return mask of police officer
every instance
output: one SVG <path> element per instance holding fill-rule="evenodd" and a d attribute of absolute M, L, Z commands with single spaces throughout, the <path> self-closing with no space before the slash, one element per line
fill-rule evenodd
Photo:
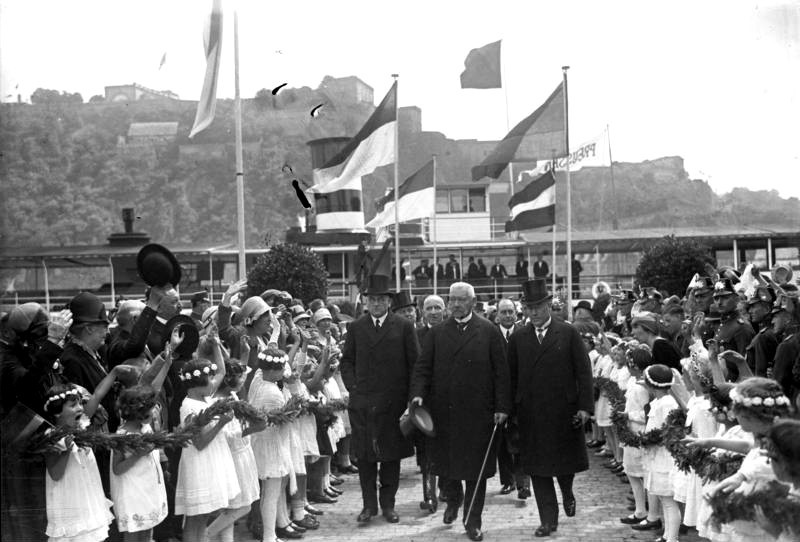
<path fill-rule="evenodd" d="M 734 290 L 731 278 L 722 278 L 714 284 L 713 300 L 720 313 L 721 323 L 714 338 L 717 342 L 719 351 L 732 350 L 743 356 L 745 355 L 747 347 L 753 340 L 755 333 L 751 325 L 742 318 L 737 309 L 739 297 Z M 726 362 L 729 374 L 729 380 L 736 382 L 739 376 L 737 368 L 732 362 Z"/>
<path fill-rule="evenodd" d="M 771 375 L 775 355 L 778 345 L 778 340 L 772 328 L 771 310 L 776 297 L 772 288 L 765 286 L 759 286 L 747 301 L 747 310 L 751 325 L 758 331 L 746 350 L 745 360 L 755 376 L 766 377 Z"/>

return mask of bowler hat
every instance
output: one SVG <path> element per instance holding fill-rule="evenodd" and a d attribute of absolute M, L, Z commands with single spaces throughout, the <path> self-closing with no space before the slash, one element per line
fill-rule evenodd
<path fill-rule="evenodd" d="M 390 277 L 386 275 L 375 274 L 367 277 L 364 283 L 362 290 L 362 295 L 387 295 L 392 296 L 393 292 L 390 286 Z"/>
<path fill-rule="evenodd" d="M 590 302 L 587 300 L 581 300 L 575 305 L 574 310 L 581 309 L 585 309 L 591 311 L 592 311 L 592 307 Z"/>
<path fill-rule="evenodd" d="M 73 325 L 83 323 L 109 323 L 108 315 L 105 307 L 98 297 L 89 292 L 81 292 L 70 300 L 67 307 L 72 314 Z"/>
<path fill-rule="evenodd" d="M 184 359 L 190 358 L 196 349 L 199 343 L 199 331 L 195 322 L 191 317 L 179 314 L 167 321 L 165 325 L 165 330 L 162 336 L 162 349 L 170 340 L 174 329 L 179 328 L 183 336 L 183 340 L 174 352 L 179 358 Z"/>
<path fill-rule="evenodd" d="M 522 283 L 522 301 L 527 304 L 535 304 L 552 299 L 552 295 L 548 293 L 545 279 L 532 279 Z"/>
<path fill-rule="evenodd" d="M 394 295 L 392 306 L 392 312 L 406 307 L 415 305 L 414 301 L 410 294 L 406 291 L 400 291 Z"/>
<path fill-rule="evenodd" d="M 174 255 L 166 247 L 153 243 L 143 246 L 137 255 L 137 271 L 139 275 L 146 284 L 150 286 L 154 286 L 163 287 L 168 284 L 177 287 L 181 279 L 182 273 L 180 265 Z"/>

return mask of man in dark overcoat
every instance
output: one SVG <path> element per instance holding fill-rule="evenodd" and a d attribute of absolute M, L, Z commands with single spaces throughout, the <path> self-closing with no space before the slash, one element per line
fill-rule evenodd
<path fill-rule="evenodd" d="M 413 444 L 400 432 L 399 419 L 407 407 L 411 374 L 419 352 L 414 323 L 390 312 L 391 297 L 389 276 L 372 274 L 366 281 L 362 295 L 366 295 L 368 313 L 349 325 L 340 365 L 343 381 L 350 394 L 348 411 L 352 428 L 351 454 L 356 457 L 364 507 L 358 517 L 358 522 L 365 523 L 378 513 L 379 503 L 386 520 L 394 524 L 399 520 L 395 510 L 395 496 L 399 485 L 400 459 L 413 455 Z M 375 495 L 378 477 L 380 481 L 379 494 Z"/>
<path fill-rule="evenodd" d="M 571 325 L 550 317 L 550 300 L 544 279 L 534 279 L 523 283 L 523 301 L 530 323 L 512 335 L 508 345 L 508 361 L 511 374 L 513 400 L 520 433 L 520 459 L 523 470 L 531 475 L 541 523 L 534 533 L 537 537 L 548 536 L 558 528 L 558 509 L 553 477 L 557 479 L 561 490 L 564 509 L 568 516 L 575 515 L 576 503 L 572 488 L 574 474 L 588 469 L 588 457 L 582 426 L 588 420 L 593 409 L 592 374 L 588 354 L 578 332 Z"/>
<path fill-rule="evenodd" d="M 474 288 L 466 283 L 458 282 L 451 285 L 448 306 L 451 317 L 442 324 L 431 328 L 425 337 L 421 355 L 415 368 L 412 384 L 412 403 L 429 406 L 437 435 L 428 441 L 427 451 L 432 463 L 432 472 L 442 478 L 441 484 L 447 504 L 443 519 L 445 523 L 451 523 L 457 518 L 460 505 L 464 503 L 464 522 L 469 539 L 482 541 L 481 518 L 486 488 L 486 479 L 494 475 L 496 458 L 492 438 L 497 426 L 504 423 L 510 411 L 510 379 L 504 351 L 504 339 L 494 324 L 472 312 L 475 301 Z M 488 446 L 489 456 L 482 476 L 481 467 Z M 474 495 L 473 509 L 468 513 Z M 466 482 L 464 491 L 461 480 Z"/>

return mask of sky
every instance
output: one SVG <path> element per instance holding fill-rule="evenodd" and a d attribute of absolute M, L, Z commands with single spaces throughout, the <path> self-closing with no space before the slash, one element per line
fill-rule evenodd
<path fill-rule="evenodd" d="M 570 139 L 573 145 L 597 136 L 608 125 L 614 161 L 638 161 L 680 155 L 691 177 L 706 180 L 720 195 L 736 187 L 776 190 L 784 197 L 800 197 L 800 0 L 725 0 L 621 1 L 405 0 L 401 2 L 346 0 L 340 2 L 296 0 L 278 3 L 261 0 L 224 0 L 223 52 L 218 97 L 229 98 L 234 95 L 233 12 L 238 12 L 241 96 L 252 97 L 261 88 L 318 86 L 325 74 L 340 77 L 355 75 L 374 88 L 376 104 L 391 87 L 393 73 L 399 74 L 399 104 L 421 107 L 423 130 L 438 131 L 453 139 L 497 140 L 543 102 L 562 79 L 561 67 L 568 64 Z M 82 93 L 84 100 L 104 92 L 104 86 L 135 82 L 154 89 L 170 89 L 184 99 L 198 99 L 204 73 L 203 24 L 212 0 L 98 0 L 0 0 L 0 99 L 13 102 L 20 93 L 25 101 L 38 87 Z M 502 39 L 503 89 L 460 89 L 459 77 L 469 50 Z"/>

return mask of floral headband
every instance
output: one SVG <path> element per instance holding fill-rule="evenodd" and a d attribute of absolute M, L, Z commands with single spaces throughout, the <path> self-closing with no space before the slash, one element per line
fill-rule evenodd
<path fill-rule="evenodd" d="M 80 398 L 81 394 L 78 389 L 72 389 L 52 396 L 47 399 L 44 405 L 43 410 L 47 411 L 49 405 L 53 402 L 60 400 L 66 401 L 68 397 Z"/>
<path fill-rule="evenodd" d="M 218 368 L 217 364 L 213 363 L 209 366 L 205 366 L 202 370 L 200 369 L 196 369 L 193 371 L 189 371 L 185 372 L 180 375 L 180 379 L 183 381 L 188 381 L 195 377 L 199 377 L 203 374 L 211 376 L 211 375 L 215 374 Z"/>
<path fill-rule="evenodd" d="M 267 354 L 266 352 L 262 352 L 257 355 L 259 359 L 268 363 L 277 364 L 283 364 L 289 361 L 289 356 L 285 354 L 281 356 L 277 355 Z"/>
<path fill-rule="evenodd" d="M 746 397 L 740 394 L 735 388 L 730 391 L 730 397 L 734 404 L 741 405 L 746 407 L 759 406 L 771 407 L 776 406 L 789 406 L 792 402 L 784 395 L 768 396 L 764 397 L 760 396 Z"/>
<path fill-rule="evenodd" d="M 651 386 L 657 388 L 665 389 L 671 387 L 673 383 L 671 379 L 670 382 L 656 382 L 650 377 L 649 372 L 650 367 L 647 367 L 643 372 L 646 382 Z"/>

